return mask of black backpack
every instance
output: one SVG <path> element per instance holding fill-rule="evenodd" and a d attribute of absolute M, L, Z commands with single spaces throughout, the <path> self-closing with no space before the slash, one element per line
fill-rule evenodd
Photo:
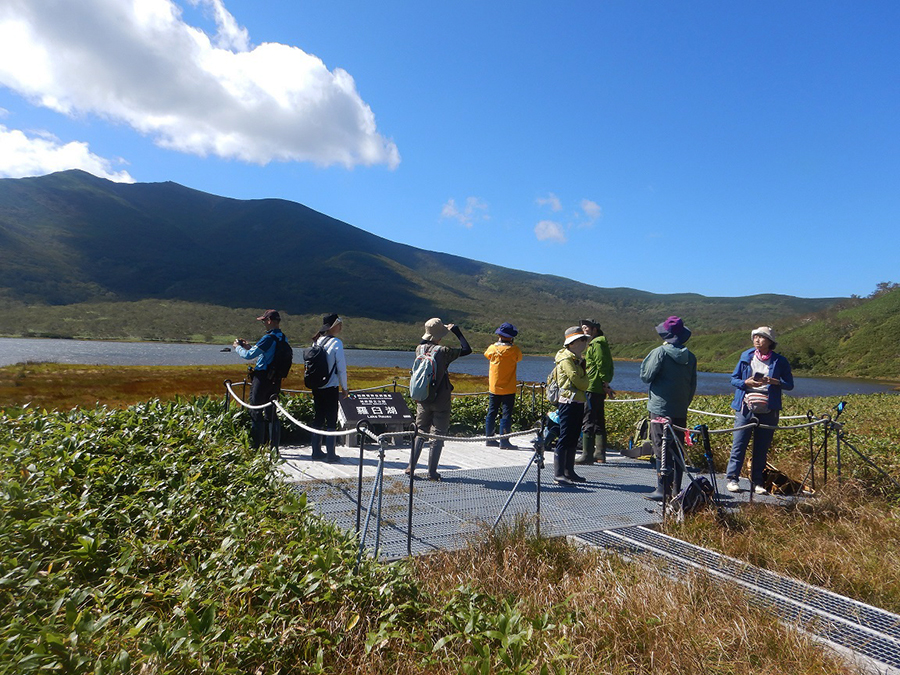
<path fill-rule="evenodd" d="M 333 337 L 329 336 L 320 345 L 314 342 L 310 348 L 304 350 L 303 355 L 305 368 L 304 377 L 304 385 L 310 389 L 314 389 L 323 387 L 331 377 L 337 366 L 336 361 L 333 367 L 329 370 L 328 363 L 327 352 L 325 347 Z"/>
<path fill-rule="evenodd" d="M 698 476 L 689 482 L 687 486 L 681 490 L 678 495 L 673 498 L 670 507 L 673 511 L 677 521 L 681 522 L 685 516 L 698 511 L 710 505 L 713 500 L 714 489 L 710 481 L 704 476 Z"/>
<path fill-rule="evenodd" d="M 293 361 L 293 351 L 286 338 L 282 335 L 280 339 L 276 337 L 275 351 L 272 360 L 267 369 L 267 376 L 270 381 L 280 381 L 287 377 L 291 369 Z"/>

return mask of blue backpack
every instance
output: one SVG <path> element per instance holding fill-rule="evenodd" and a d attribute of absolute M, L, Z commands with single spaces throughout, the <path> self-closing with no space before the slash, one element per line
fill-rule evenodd
<path fill-rule="evenodd" d="M 409 394 L 412 399 L 419 402 L 425 402 L 433 399 L 436 388 L 438 366 L 433 354 L 433 349 L 429 350 L 430 345 L 425 345 L 421 351 L 417 350 L 416 357 L 411 372 L 409 390 Z"/>

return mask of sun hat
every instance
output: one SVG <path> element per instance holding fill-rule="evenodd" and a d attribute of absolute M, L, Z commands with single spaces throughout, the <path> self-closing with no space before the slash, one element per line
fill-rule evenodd
<path fill-rule="evenodd" d="M 599 322 L 595 320 L 590 318 L 580 319 L 579 323 L 582 325 L 586 325 L 597 329 L 601 329 L 601 326 Z"/>
<path fill-rule="evenodd" d="M 675 316 L 670 316 L 663 322 L 656 326 L 656 330 L 664 342 L 671 344 L 687 342 L 691 335 L 691 331 L 685 327 L 682 318 Z"/>
<path fill-rule="evenodd" d="M 768 326 L 761 326 L 751 331 L 751 341 L 755 335 L 760 335 L 766 338 L 772 343 L 772 347 L 776 346 L 777 341 L 775 332 L 772 327 Z"/>
<path fill-rule="evenodd" d="M 281 320 L 279 311 L 272 309 L 268 309 L 260 316 L 256 319 L 261 321 L 267 319 L 277 321 Z"/>
<path fill-rule="evenodd" d="M 581 324 L 576 326 L 571 326 L 565 330 L 564 339 L 564 347 L 575 341 L 581 339 L 587 340 L 590 338 L 581 330 Z"/>
<path fill-rule="evenodd" d="M 501 326 L 494 331 L 499 336 L 511 339 L 517 337 L 518 331 L 514 325 L 505 321 Z"/>
<path fill-rule="evenodd" d="M 421 339 L 434 342 L 438 341 L 448 334 L 448 330 L 440 318 L 435 317 L 428 320 L 425 324 L 425 332 Z"/>

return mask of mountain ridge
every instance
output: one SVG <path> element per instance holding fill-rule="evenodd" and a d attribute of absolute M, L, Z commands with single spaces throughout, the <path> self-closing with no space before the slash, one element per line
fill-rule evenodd
<path fill-rule="evenodd" d="M 657 294 L 624 287 L 602 288 L 557 276 L 515 270 L 446 253 L 428 251 L 389 240 L 286 199 L 241 200 L 210 194 L 172 182 L 117 184 L 75 169 L 34 178 L 0 179 L 0 296 L 11 306 L 75 306 L 82 303 L 181 302 L 230 308 L 275 307 L 301 317 L 335 311 L 382 326 L 385 344 L 397 344 L 397 327 L 438 315 L 488 339 L 498 323 L 509 320 L 520 327 L 522 348 L 540 352 L 557 346 L 562 329 L 584 316 L 596 317 L 619 344 L 654 340 L 653 326 L 670 314 L 681 314 L 696 333 L 721 333 L 764 323 L 794 324 L 845 299 L 763 294 L 733 298 L 709 297 L 694 293 Z M 18 327 L 0 326 L 6 333 Z"/>

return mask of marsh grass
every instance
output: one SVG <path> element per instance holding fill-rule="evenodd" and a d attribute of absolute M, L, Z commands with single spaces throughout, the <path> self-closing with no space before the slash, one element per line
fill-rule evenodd
<path fill-rule="evenodd" d="M 486 531 L 463 551 L 438 553 L 413 561 L 417 578 L 428 591 L 437 595 L 449 589 L 472 585 L 477 591 L 515 605 L 528 617 L 547 617 L 538 639 L 541 643 L 541 663 L 568 673 L 844 673 L 854 671 L 819 645 L 791 628 L 779 624 L 772 615 L 749 604 L 741 593 L 698 573 L 674 580 L 651 565 L 625 561 L 611 554 L 576 547 L 560 539 L 534 539 L 532 526 L 521 523 L 493 532 Z"/>
<path fill-rule="evenodd" d="M 172 400 L 185 397 L 225 395 L 224 380 L 230 380 L 236 385 L 242 381 L 247 372 L 246 366 L 237 363 L 233 366 L 99 366 L 46 363 L 25 363 L 0 368 L 0 408 L 27 405 L 54 410 L 66 410 L 76 407 L 91 407 L 99 404 L 111 407 L 123 407 L 151 399 Z M 401 368 L 349 368 L 351 387 L 358 389 L 394 383 L 408 383 L 409 371 Z M 475 392 L 487 390 L 487 378 L 454 373 L 454 386 L 458 392 Z M 283 384 L 285 389 L 302 389 L 302 363 L 296 366 Z"/>

